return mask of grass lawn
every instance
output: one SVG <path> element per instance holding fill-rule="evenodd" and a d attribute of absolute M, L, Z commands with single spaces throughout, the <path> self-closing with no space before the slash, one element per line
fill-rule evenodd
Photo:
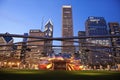
<path fill-rule="evenodd" d="M 120 80 L 120 72 L 110 71 L 51 71 L 43 70 L 45 71 L 39 70 L 0 70 L 0 80 Z"/>

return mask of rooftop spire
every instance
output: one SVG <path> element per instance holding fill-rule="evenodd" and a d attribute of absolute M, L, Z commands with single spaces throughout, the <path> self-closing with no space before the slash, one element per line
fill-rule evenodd
<path fill-rule="evenodd" d="M 49 23 L 52 25 L 54 24 L 52 23 L 51 19 L 50 19 L 46 22 L 45 26 L 46 25 Z"/>

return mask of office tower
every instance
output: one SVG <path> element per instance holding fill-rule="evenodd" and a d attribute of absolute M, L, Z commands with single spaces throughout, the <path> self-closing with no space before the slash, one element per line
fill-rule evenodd
<path fill-rule="evenodd" d="M 120 35 L 120 28 L 119 23 L 115 22 L 110 22 L 108 23 L 109 27 L 109 33 L 112 35 Z M 113 46 L 119 46 L 120 44 L 120 38 L 112 38 L 111 40 L 113 41 L 111 41 Z"/>
<path fill-rule="evenodd" d="M 72 6 L 68 5 L 66 5 L 62 7 L 62 37 L 65 38 L 69 37 L 73 37 L 73 26 L 72 13 Z M 74 53 L 74 49 L 73 45 L 74 47 L 74 42 L 71 42 L 74 40 L 69 41 L 71 40 L 66 40 L 62 41 L 62 46 L 68 46 L 66 47 L 62 47 L 62 53 Z"/>
<path fill-rule="evenodd" d="M 51 20 L 48 20 L 45 25 L 45 31 L 44 29 L 45 37 L 50 38 L 54 37 L 53 36 L 53 24 Z M 44 52 L 48 54 L 52 53 L 52 45 L 53 41 L 49 40 L 46 40 L 45 43 L 45 51 L 47 52 Z"/>
<path fill-rule="evenodd" d="M 21 49 L 20 58 L 20 59 L 22 63 L 25 63 L 26 51 L 27 47 L 27 43 L 26 43 L 28 38 L 24 38 L 23 37 L 23 41 Z M 25 35 L 27 37 L 28 35 L 28 33 L 24 33 L 24 37 Z"/>
<path fill-rule="evenodd" d="M 44 52 L 44 40 L 40 39 L 33 38 L 29 38 L 28 41 L 32 41 L 27 44 L 32 46 L 28 46 L 28 48 L 32 49 L 30 50 L 32 51 L 28 52 L 28 55 L 25 56 L 29 58 L 26 58 L 26 61 L 28 61 L 28 63 L 34 63 L 38 62 L 39 58 L 41 57 Z M 40 31 L 42 30 L 36 29 L 31 29 L 29 32 L 29 36 L 40 37 L 44 37 L 44 32 Z M 38 40 L 39 40 L 39 41 L 38 42 Z M 26 52 L 26 54 L 27 54 L 27 53 Z"/>
<path fill-rule="evenodd" d="M 86 39 L 79 39 L 79 51 L 81 62 L 81 63 L 85 65 L 86 64 L 88 60 L 86 55 L 88 54 L 85 54 L 84 50 L 86 49 Z M 79 31 L 78 33 L 78 37 L 82 37 L 87 35 L 86 34 L 85 31 Z"/>
<path fill-rule="evenodd" d="M 94 36 L 97 35 L 95 36 L 100 35 L 107 35 L 108 34 L 106 22 L 104 18 L 105 17 L 88 17 L 87 21 L 86 22 L 86 36 Z"/>
<path fill-rule="evenodd" d="M 120 38 L 111 38 L 111 44 L 113 48 L 114 46 L 113 50 L 112 48 L 113 54 L 116 58 L 117 63 L 120 63 L 120 55 L 119 51 L 120 53 L 120 48 L 115 48 L 120 46 Z M 120 35 L 120 27 L 119 23 L 115 22 L 110 22 L 108 23 L 109 27 L 109 33 L 112 35 Z"/>
<path fill-rule="evenodd" d="M 0 37 L 0 44 L 5 44 L 3 37 Z M 2 58 L 5 52 L 6 51 L 1 51 L 0 54 L 1 59 Z M 4 46 L 0 46 L 0 50 L 3 50 L 5 46 L 3 47 Z"/>
<path fill-rule="evenodd" d="M 1 51 L 0 52 L 0 58 L 3 59 L 3 58 L 7 60 L 8 59 L 11 57 L 12 51 L 12 49 L 13 51 L 12 46 L 0 46 L 0 50 L 3 50 Z M 11 37 L 3 36 L 4 37 L 0 37 L 0 44 L 6 45 L 10 45 L 13 44 L 13 40 L 15 40 Z M 10 33 L 5 33 L 8 34 Z"/>
<path fill-rule="evenodd" d="M 80 47 L 85 46 L 86 39 L 79 39 L 79 45 Z M 78 37 L 85 36 L 86 36 L 85 31 L 79 31 L 78 33 Z M 79 50 L 80 50 L 80 49 L 79 48 Z"/>
<path fill-rule="evenodd" d="M 15 58 L 20 60 L 21 56 L 22 43 L 18 43 L 17 46 L 16 54 L 14 56 Z"/>
<path fill-rule="evenodd" d="M 110 39 L 108 38 L 88 38 L 87 40 L 86 38 L 86 42 L 88 43 L 88 49 L 92 50 L 88 52 L 85 53 L 89 53 L 88 57 L 89 61 L 89 64 L 97 65 L 100 64 L 106 64 L 111 60 L 109 60 L 111 56 L 110 56 L 106 53 L 110 53 L 106 51 L 109 51 L 109 48 L 105 48 L 102 46 L 109 46 L 110 44 Z M 86 25 L 85 23 L 86 27 L 86 36 L 97 36 L 102 35 L 100 36 L 108 35 L 108 32 L 106 22 L 104 18 L 105 17 L 88 17 L 87 21 L 86 19 Z M 96 46 L 94 47 L 89 47 L 90 46 Z"/>
<path fill-rule="evenodd" d="M 79 51 L 83 50 L 81 49 L 85 47 L 82 46 L 85 46 L 86 39 L 79 39 Z M 86 36 L 85 31 L 79 31 L 78 33 L 78 37 L 85 36 Z"/>

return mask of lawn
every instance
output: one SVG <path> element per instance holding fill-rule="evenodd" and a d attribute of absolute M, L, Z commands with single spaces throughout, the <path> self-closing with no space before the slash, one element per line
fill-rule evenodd
<path fill-rule="evenodd" d="M 0 70 L 0 80 L 120 80 L 120 72 L 110 71 L 55 71 L 39 70 Z"/>

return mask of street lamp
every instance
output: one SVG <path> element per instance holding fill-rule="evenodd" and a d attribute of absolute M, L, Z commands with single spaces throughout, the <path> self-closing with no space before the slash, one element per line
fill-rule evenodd
<path fill-rule="evenodd" d="M 18 69 L 20 67 L 20 63 L 18 61 L 17 63 Z"/>

